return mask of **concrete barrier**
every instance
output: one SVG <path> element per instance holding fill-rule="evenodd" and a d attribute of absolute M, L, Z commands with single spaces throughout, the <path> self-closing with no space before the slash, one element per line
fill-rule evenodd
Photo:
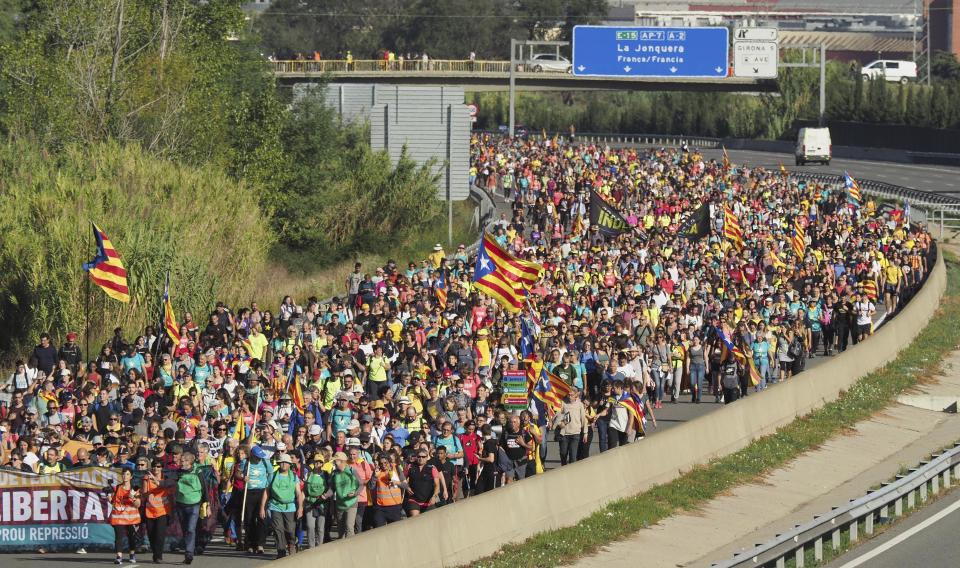
<path fill-rule="evenodd" d="M 946 286 L 946 271 L 941 253 L 924 287 L 897 316 L 868 340 L 785 383 L 643 440 L 449 506 L 345 540 L 333 542 L 280 561 L 283 568 L 311 568 L 317 565 L 378 566 L 390 563 L 408 568 L 464 565 L 492 553 L 506 543 L 521 541 L 545 530 L 572 525 L 611 501 L 641 492 L 656 484 L 668 482 L 697 465 L 747 446 L 751 441 L 836 398 L 860 378 L 893 360 L 919 333 L 937 309 Z"/>

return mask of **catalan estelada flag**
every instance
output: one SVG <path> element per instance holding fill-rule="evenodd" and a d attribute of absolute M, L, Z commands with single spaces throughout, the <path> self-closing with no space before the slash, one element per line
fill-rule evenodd
<path fill-rule="evenodd" d="M 722 343 L 722 351 L 725 351 L 734 357 L 736 361 L 748 371 L 748 376 L 752 385 L 758 386 L 762 378 L 757 370 L 752 358 L 747 357 L 739 347 L 733 344 L 731 340 L 726 335 L 720 327 L 716 328 L 718 336 Z M 726 359 L 726 352 L 721 356 L 721 360 Z"/>
<path fill-rule="evenodd" d="M 500 270 L 488 252 L 488 244 L 486 239 L 482 239 L 479 250 L 474 275 L 474 284 L 475 288 L 498 301 L 506 310 L 512 313 L 517 313 L 521 311 L 524 305 L 526 293 L 519 282 L 508 280 Z"/>
<path fill-rule="evenodd" d="M 723 228 L 725 237 L 739 249 L 744 249 L 743 233 L 738 220 L 736 216 L 728 205 L 724 205 L 724 223 Z"/>
<path fill-rule="evenodd" d="M 805 254 L 805 229 L 802 224 L 799 215 L 794 222 L 794 234 L 791 240 L 791 244 L 798 261 L 802 261 Z"/>
<path fill-rule="evenodd" d="M 487 257 L 491 259 L 496 270 L 507 280 L 519 283 L 525 289 L 533 286 L 539 279 L 544 270 L 540 264 L 516 258 L 500 247 L 492 236 L 485 233 L 482 240 L 481 250 L 486 252 Z"/>
<path fill-rule="evenodd" d="M 93 231 L 97 249 L 96 254 L 91 261 L 83 265 L 83 269 L 88 272 L 90 279 L 104 291 L 110 297 L 121 302 L 129 303 L 130 299 L 128 285 L 127 274 L 117 252 L 108 238 L 96 224 L 92 224 Z"/>
<path fill-rule="evenodd" d="M 848 201 L 858 207 L 862 204 L 862 196 L 861 189 L 858 182 L 846 171 L 844 173 L 844 179 L 845 187 L 848 193 Z"/>
<path fill-rule="evenodd" d="M 433 287 L 438 303 L 442 309 L 445 309 L 447 304 L 447 292 L 446 277 L 442 269 L 438 271 L 438 276 L 435 281 Z"/>
<path fill-rule="evenodd" d="M 731 165 L 730 159 L 727 151 L 724 145 L 722 145 L 722 165 L 725 172 L 730 169 Z"/>
<path fill-rule="evenodd" d="M 541 361 L 535 368 L 540 367 L 539 379 L 535 381 L 531 393 L 534 398 L 542 402 L 547 409 L 549 414 L 554 414 L 561 409 L 563 401 L 570 393 L 571 387 L 565 383 L 562 379 L 546 370 Z"/>
<path fill-rule="evenodd" d="M 862 287 L 863 291 L 867 296 L 871 300 L 876 301 L 878 298 L 878 290 L 876 282 L 872 278 L 868 278 L 862 281 Z"/>
<path fill-rule="evenodd" d="M 179 327 L 176 321 L 174 311 L 169 298 L 169 272 L 166 277 L 163 298 L 163 326 L 164 330 L 168 336 L 175 345 L 179 344 L 180 340 Z"/>
<path fill-rule="evenodd" d="M 768 249 L 767 258 L 770 260 L 771 264 L 775 269 L 786 268 L 786 265 L 776 252 L 772 249 Z"/>
<path fill-rule="evenodd" d="M 644 430 L 644 416 L 643 407 L 638 397 L 630 393 L 624 392 L 618 401 L 620 405 L 627 409 L 629 415 L 635 431 L 642 433 Z"/>

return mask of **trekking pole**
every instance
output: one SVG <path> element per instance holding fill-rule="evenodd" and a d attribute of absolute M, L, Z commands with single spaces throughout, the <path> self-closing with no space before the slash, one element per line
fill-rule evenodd
<path fill-rule="evenodd" d="M 248 479 L 252 455 L 252 443 L 248 452 L 244 476 L 244 488 L 241 511 L 240 525 L 237 529 L 238 540 L 242 550 L 247 550 L 247 537 L 245 527 L 245 518 L 247 498 L 248 497 L 249 479 Z M 259 400 L 255 407 L 253 426 L 252 430 L 256 427 L 259 409 Z M 250 438 L 254 437 L 252 432 Z"/>

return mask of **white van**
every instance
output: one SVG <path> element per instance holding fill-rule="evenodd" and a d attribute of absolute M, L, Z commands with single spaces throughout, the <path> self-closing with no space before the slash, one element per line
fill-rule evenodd
<path fill-rule="evenodd" d="M 897 82 L 904 84 L 917 79 L 917 66 L 915 62 L 898 60 L 878 60 L 870 63 L 861 68 L 861 75 L 866 80 L 879 78 L 883 78 L 889 82 Z"/>
<path fill-rule="evenodd" d="M 798 138 L 795 150 L 795 165 L 805 165 L 810 162 L 819 162 L 829 166 L 832 155 L 832 143 L 829 128 L 824 127 L 814 128 L 801 128 L 798 134 Z"/>

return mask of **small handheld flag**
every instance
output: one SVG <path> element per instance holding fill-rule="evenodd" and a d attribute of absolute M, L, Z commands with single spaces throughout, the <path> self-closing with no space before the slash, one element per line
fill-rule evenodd
<path fill-rule="evenodd" d="M 724 205 L 724 236 L 741 251 L 744 247 L 743 234 L 738 219 L 728 205 Z"/>
<path fill-rule="evenodd" d="M 848 193 L 848 197 L 850 202 L 858 208 L 862 204 L 862 196 L 861 189 L 858 182 L 846 171 L 844 173 L 844 179 L 845 187 Z"/>
<path fill-rule="evenodd" d="M 438 303 L 442 309 L 445 309 L 447 305 L 447 293 L 446 278 L 444 270 L 438 271 L 438 276 L 434 283 L 434 290 Z"/>
<path fill-rule="evenodd" d="M 799 262 L 804 259 L 806 243 L 805 240 L 805 230 L 801 222 L 799 217 L 797 217 L 794 222 L 794 235 L 791 242 L 793 250 Z"/>
<path fill-rule="evenodd" d="M 130 298 L 126 271 L 117 252 L 106 235 L 96 224 L 92 224 L 93 231 L 97 249 L 96 254 L 91 261 L 83 265 L 83 269 L 88 272 L 90 279 L 110 297 L 124 303 L 130 303 Z"/>
<path fill-rule="evenodd" d="M 169 298 L 169 287 L 170 281 L 168 272 L 166 279 L 162 301 L 163 305 L 163 326 L 164 330 L 174 344 L 179 344 L 180 341 L 179 328 L 176 321 L 174 311 Z"/>

